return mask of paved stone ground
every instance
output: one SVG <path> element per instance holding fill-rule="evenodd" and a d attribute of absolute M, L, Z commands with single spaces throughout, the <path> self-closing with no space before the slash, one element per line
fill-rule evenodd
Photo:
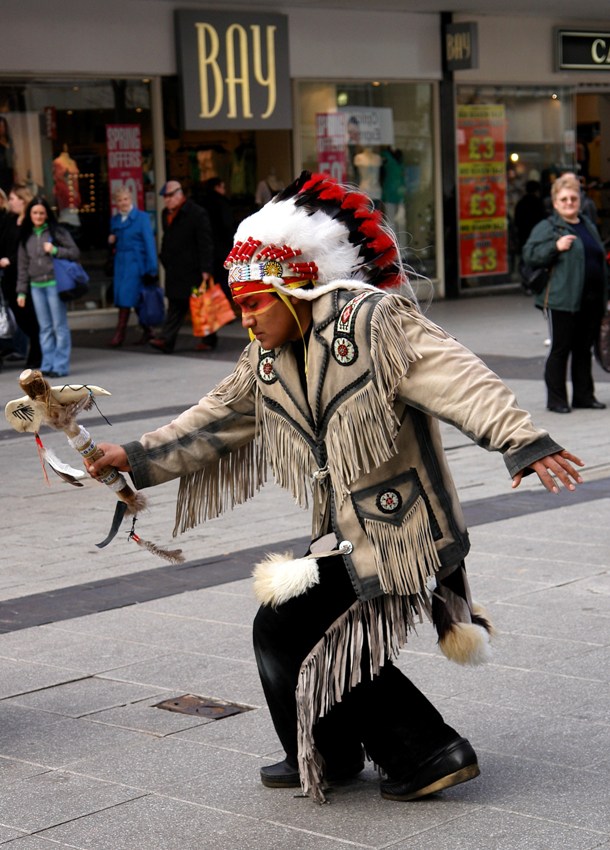
<path fill-rule="evenodd" d="M 17 850 L 71 848 L 86 850 L 204 850 L 375 848 L 411 850 L 610 850 L 610 779 L 609 594 L 610 412 L 576 411 L 562 418 L 545 411 L 542 379 L 545 325 L 528 298 L 516 294 L 432 304 L 430 315 L 474 350 L 513 387 L 521 403 L 558 440 L 586 460 L 585 483 L 575 494 L 547 495 L 530 479 L 514 493 L 500 457 L 483 452 L 462 435 L 444 426 L 447 451 L 469 522 L 473 547 L 468 564 L 474 592 L 490 611 L 498 629 L 493 662 L 484 668 L 464 669 L 446 662 L 436 649 L 431 628 L 425 625 L 402 653 L 399 664 L 477 748 L 482 777 L 422 802 L 402 804 L 381 800 L 371 764 L 356 782 L 332 790 L 329 805 L 320 807 L 287 791 L 265 790 L 258 782 L 258 767 L 281 756 L 257 677 L 249 638 L 255 607 L 248 576 L 251 564 L 264 551 L 304 546 L 309 518 L 271 483 L 249 504 L 180 538 L 187 562 L 177 567 L 162 563 L 120 535 L 107 549 L 95 548 L 109 528 L 114 499 L 92 480 L 78 490 L 56 480 L 45 486 L 32 439 L 0 427 L 2 557 L 0 561 L 0 844 Z M 75 346 L 71 381 L 100 384 L 114 393 L 101 407 L 112 426 L 92 411 L 86 421 L 97 440 L 125 441 L 159 425 L 204 394 L 231 367 L 245 338 L 237 323 L 225 329 L 214 354 L 195 353 L 186 328 L 176 354 L 166 357 L 130 344 L 120 352 L 103 348 L 115 312 L 103 317 L 72 317 Z M 138 522 L 140 535 L 171 545 L 174 484 L 150 492 L 150 511 Z M 192 693 L 251 709 L 220 720 L 160 710 L 158 703 Z M 6 364 L 0 378 L 2 403 L 18 395 L 19 364 Z M 42 437 L 64 460 L 79 464 L 62 435 L 48 432 Z M 610 404 L 610 378 L 596 367 L 597 396 Z"/>

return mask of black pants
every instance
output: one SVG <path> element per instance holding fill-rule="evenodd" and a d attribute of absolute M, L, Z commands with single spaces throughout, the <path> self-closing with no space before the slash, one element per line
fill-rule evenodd
<path fill-rule="evenodd" d="M 190 298 L 176 298 L 168 299 L 167 315 L 159 335 L 164 340 L 167 351 L 173 351 L 177 337 L 190 307 Z"/>
<path fill-rule="evenodd" d="M 571 357 L 572 404 L 587 405 L 594 399 L 594 384 L 592 374 L 592 348 L 599 333 L 602 316 L 598 304 L 589 305 L 585 303 L 580 311 L 573 313 L 567 311 L 549 310 L 548 317 L 551 346 L 545 367 L 545 381 L 547 389 L 547 403 L 548 407 L 568 405 L 566 382 L 568 359 Z"/>
<path fill-rule="evenodd" d="M 363 681 L 345 696 L 314 728 L 316 744 L 325 761 L 329 774 L 358 762 L 363 745 L 369 755 L 391 778 L 403 778 L 432 752 L 456 736 L 455 730 L 445 724 L 439 712 L 403 673 L 388 660 L 377 677 Z M 356 599 L 348 574 L 339 557 L 320 559 L 320 583 L 301 596 L 295 598 L 276 608 L 264 606 L 259 609 L 254 622 L 254 649 L 262 685 L 275 728 L 290 764 L 297 766 L 297 721 L 295 691 L 302 662 L 327 629 Z M 363 652 L 363 670 L 366 666 L 367 653 Z"/>

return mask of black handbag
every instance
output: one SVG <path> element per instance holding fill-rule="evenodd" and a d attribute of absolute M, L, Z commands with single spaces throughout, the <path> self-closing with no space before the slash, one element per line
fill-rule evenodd
<path fill-rule="evenodd" d="M 144 284 L 142 288 L 138 302 L 136 306 L 136 310 L 140 324 L 146 327 L 154 326 L 163 324 L 165 317 L 165 308 L 163 291 L 157 282 L 158 279 L 154 276 L 145 275 L 143 279 Z"/>
<path fill-rule="evenodd" d="M 550 279 L 551 269 L 546 267 L 541 267 L 535 268 L 527 264 L 521 259 L 519 266 L 519 271 L 521 278 L 521 285 L 528 294 L 539 294 L 543 292 L 547 285 Z"/>
<path fill-rule="evenodd" d="M 603 370 L 610 373 L 610 314 L 607 314 L 602 320 L 599 335 L 595 343 L 594 350 L 596 359 Z"/>

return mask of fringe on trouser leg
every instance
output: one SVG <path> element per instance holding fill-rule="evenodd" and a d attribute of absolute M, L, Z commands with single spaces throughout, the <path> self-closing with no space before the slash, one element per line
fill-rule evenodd
<path fill-rule="evenodd" d="M 302 663 L 296 689 L 298 749 L 298 765 L 303 793 L 309 795 L 317 802 L 326 802 L 323 787 L 324 760 L 315 746 L 313 731 L 314 724 L 329 712 L 334 705 L 342 700 L 344 694 L 361 682 L 364 675 L 368 679 L 378 674 L 386 661 L 397 657 L 400 649 L 406 644 L 409 632 L 417 622 L 423 622 L 423 612 L 430 613 L 427 597 L 417 595 L 405 596 L 384 595 L 367 601 L 356 601 L 332 624 Z M 362 670 L 363 649 L 368 648 L 368 670 Z"/>

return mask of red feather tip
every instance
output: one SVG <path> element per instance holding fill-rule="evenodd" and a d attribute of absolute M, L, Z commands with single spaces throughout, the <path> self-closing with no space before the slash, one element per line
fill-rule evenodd
<path fill-rule="evenodd" d="M 376 238 L 369 242 L 367 247 L 381 254 L 383 252 L 396 250 L 394 242 L 385 232 L 381 232 Z"/>
<path fill-rule="evenodd" d="M 370 218 L 360 222 L 359 227 L 360 232 L 370 239 L 378 239 L 382 234 L 385 235 L 380 229 L 378 220 Z"/>
<path fill-rule="evenodd" d="M 351 192 L 346 197 L 342 205 L 344 209 L 349 209 L 356 210 L 362 208 L 366 210 L 367 212 L 370 211 L 370 200 L 366 195 L 355 192 Z"/>
<path fill-rule="evenodd" d="M 328 179 L 325 175 L 321 174 L 312 174 L 309 180 L 301 187 L 299 194 L 311 191 L 316 188 L 318 184 Z"/>
<path fill-rule="evenodd" d="M 324 187 L 319 193 L 320 200 L 333 201 L 341 204 L 344 198 L 345 190 L 337 184 L 331 184 Z"/>

